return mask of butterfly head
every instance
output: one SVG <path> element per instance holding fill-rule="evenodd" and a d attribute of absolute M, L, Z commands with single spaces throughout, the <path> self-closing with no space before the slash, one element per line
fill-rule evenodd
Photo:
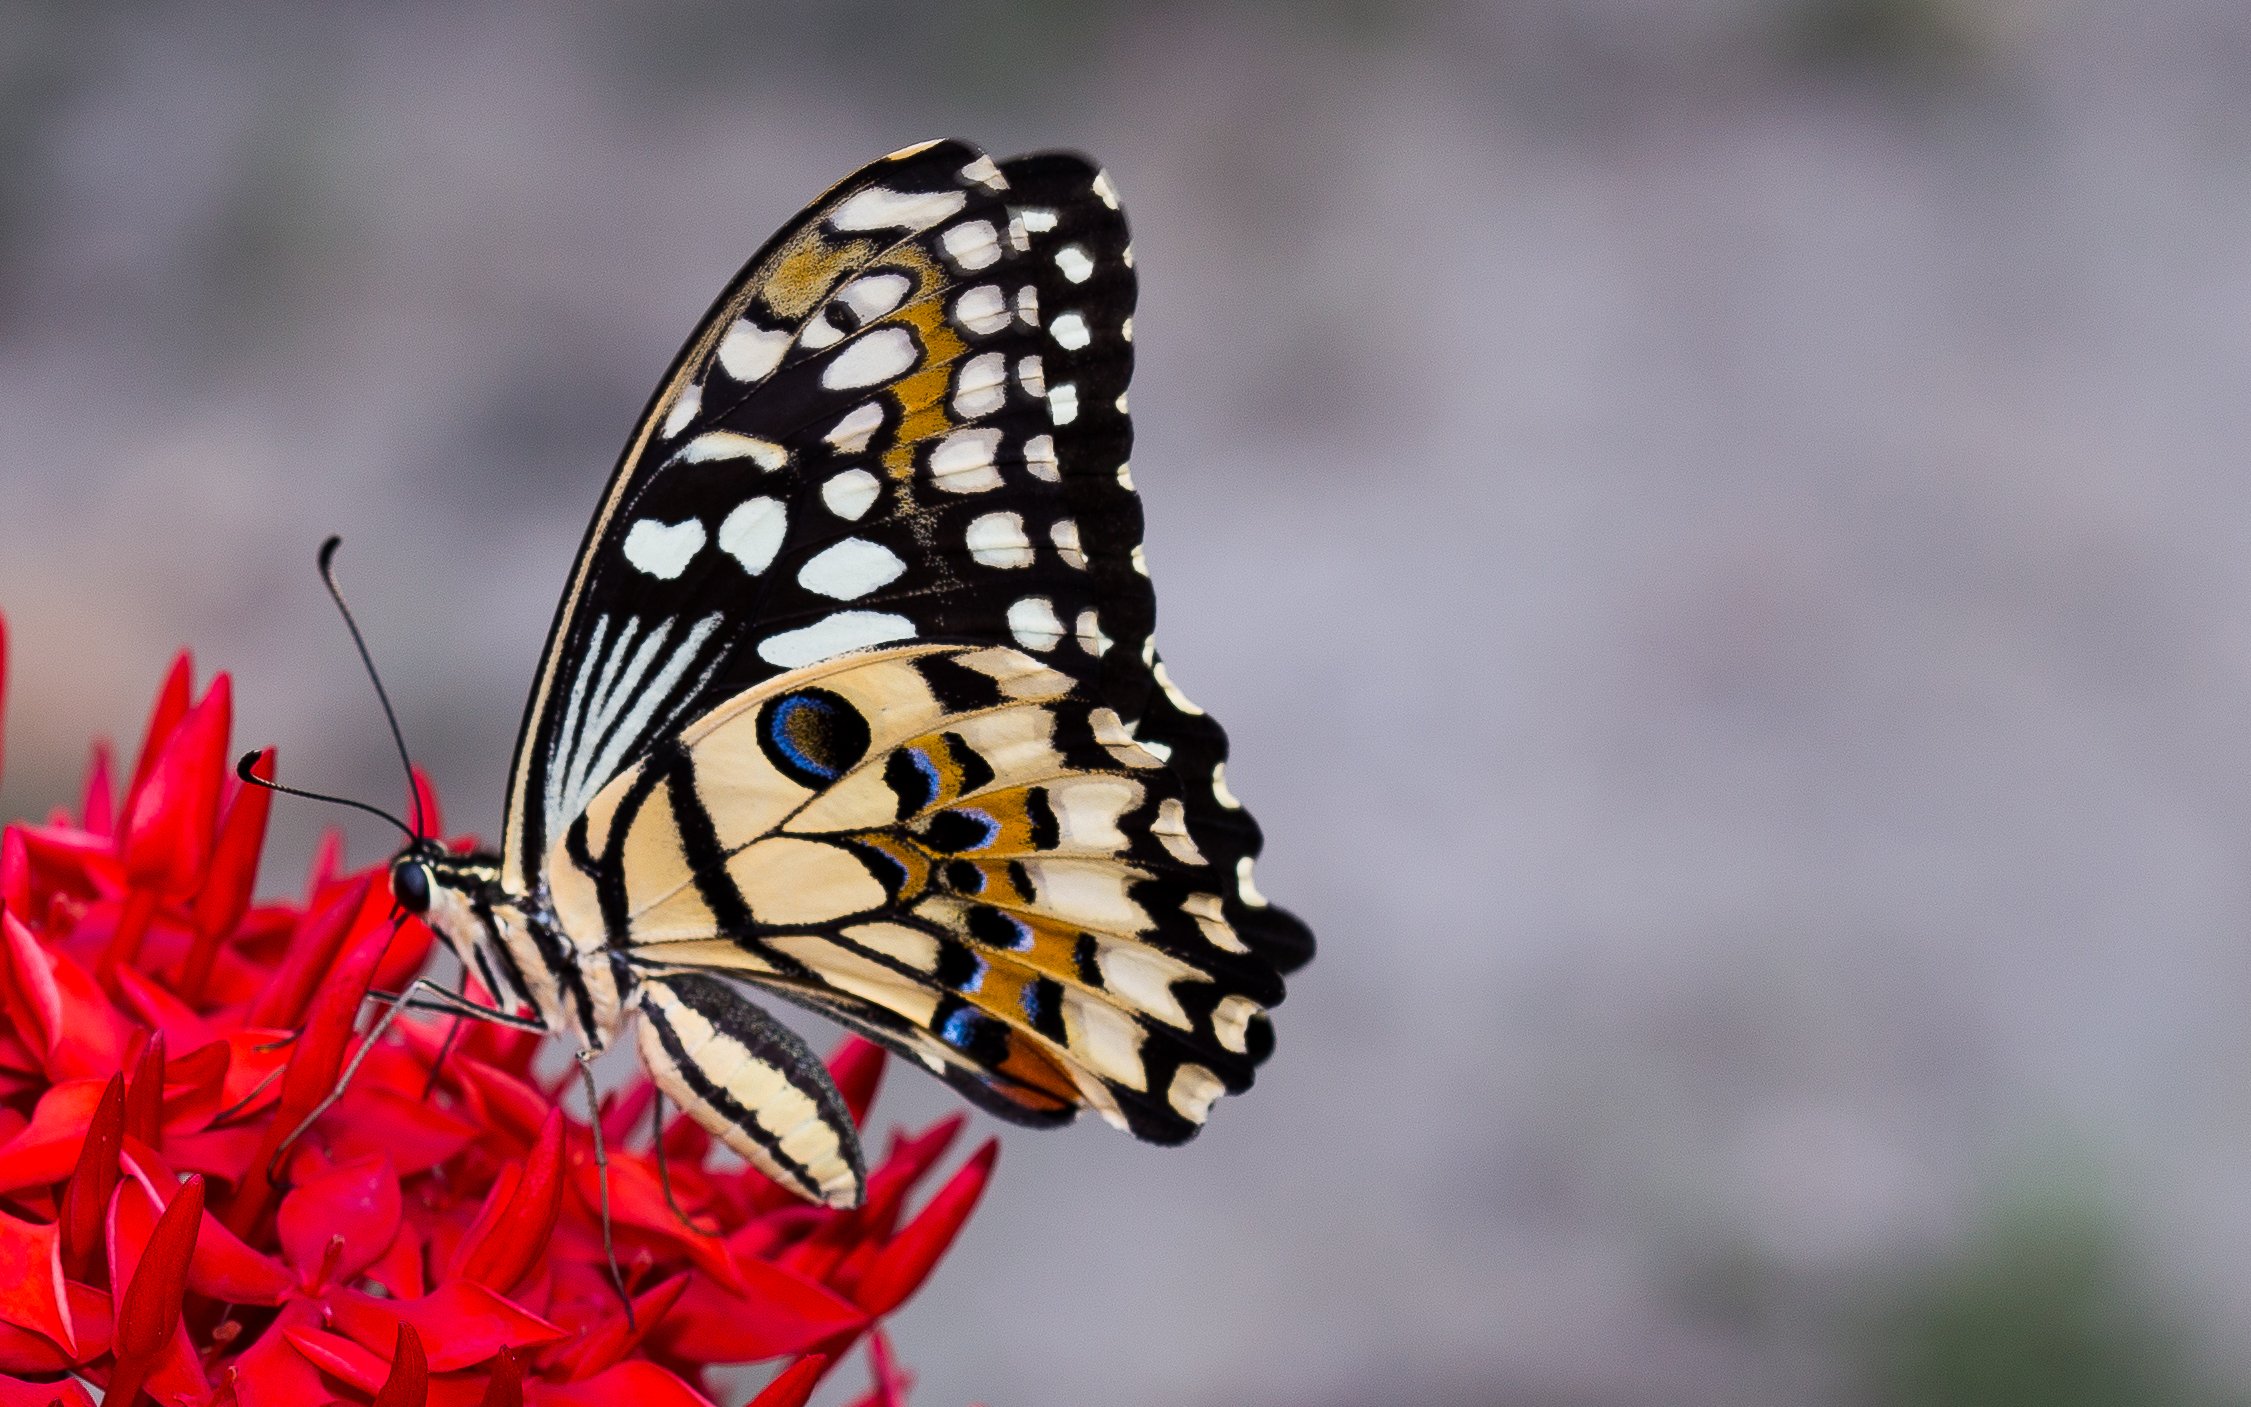
<path fill-rule="evenodd" d="M 404 912 L 426 921 L 465 963 L 475 967 L 477 946 L 493 934 L 488 916 L 494 904 L 491 892 L 499 877 L 499 856 L 489 853 L 456 854 L 432 839 L 413 840 L 393 858 L 388 873 L 394 903 Z"/>

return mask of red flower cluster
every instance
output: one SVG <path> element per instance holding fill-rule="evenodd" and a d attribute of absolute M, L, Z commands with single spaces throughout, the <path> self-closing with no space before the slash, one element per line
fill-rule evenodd
<path fill-rule="evenodd" d="M 0 830 L 0 1407 L 91 1404 L 82 1381 L 104 1387 L 108 1406 L 295 1407 L 309 1404 L 708 1407 L 710 1365 L 790 1359 L 753 1407 L 801 1407 L 833 1362 L 865 1338 L 876 1382 L 857 1407 L 892 1407 L 906 1390 L 879 1323 L 921 1285 L 979 1201 L 997 1150 L 988 1142 L 909 1218 L 906 1202 L 961 1132 L 958 1115 L 912 1137 L 895 1133 L 860 1210 L 839 1213 L 802 1204 L 752 1170 L 707 1167 L 708 1138 L 684 1117 L 662 1129 L 663 1165 L 650 1144 L 653 1091 L 643 1079 L 604 1100 L 612 1231 L 634 1307 L 630 1316 L 607 1272 L 591 1128 L 562 1108 L 568 1075 L 541 1076 L 531 1035 L 471 1024 L 447 1053 L 444 1023 L 406 1021 L 367 1059 L 351 1089 L 291 1146 L 284 1141 L 337 1085 L 370 988 L 397 989 L 424 964 L 434 937 L 420 921 L 395 922 L 381 868 L 345 873 L 332 835 L 300 905 L 252 902 L 271 794 L 236 782 L 227 763 L 231 692 L 223 674 L 196 700 L 184 654 L 165 681 L 121 800 L 97 747 L 79 814 Z M 833 1074 L 863 1124 L 884 1067 L 881 1049 L 852 1039 L 831 1060 Z"/>

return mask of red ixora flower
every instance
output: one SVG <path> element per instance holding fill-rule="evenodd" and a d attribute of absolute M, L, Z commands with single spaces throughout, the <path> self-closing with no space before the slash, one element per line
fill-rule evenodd
<path fill-rule="evenodd" d="M 663 1128 L 659 1166 L 645 1078 L 604 1099 L 612 1230 L 634 1308 L 630 1317 L 606 1270 L 591 1129 L 562 1106 L 571 1081 L 534 1068 L 535 1038 L 487 1026 L 466 1027 L 448 1051 L 442 1022 L 401 1021 L 348 1090 L 294 1145 L 283 1141 L 330 1093 L 357 1044 L 366 991 L 401 987 L 430 956 L 434 936 L 417 920 L 395 923 L 381 868 L 347 872 L 331 833 L 299 904 L 252 901 L 271 794 L 237 782 L 228 766 L 231 692 L 223 673 L 197 699 L 185 653 L 168 673 L 121 795 L 105 748 L 95 747 L 79 812 L 0 829 L 0 1407 L 90 1404 L 89 1382 L 114 1406 L 302 1407 L 333 1402 L 395 1407 L 682 1407 L 710 1403 L 712 1365 L 786 1360 L 754 1407 L 801 1407 L 832 1365 L 865 1341 L 874 1385 L 854 1407 L 901 1405 L 909 1378 L 896 1364 L 881 1321 L 919 1288 L 975 1208 L 997 1156 L 988 1141 L 910 1215 L 909 1203 L 961 1133 L 960 1116 L 891 1140 L 862 1207 L 845 1213 L 806 1206 L 752 1170 L 707 1166 L 708 1138 L 684 1117 Z M 884 1069 L 881 1049 L 852 1039 L 832 1057 L 831 1070 L 863 1125 Z M 6 680 L 6 625 L 0 620 L 0 691 Z"/>

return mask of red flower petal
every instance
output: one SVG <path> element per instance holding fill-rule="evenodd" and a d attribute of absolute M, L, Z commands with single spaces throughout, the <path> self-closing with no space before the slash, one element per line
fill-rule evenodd
<path fill-rule="evenodd" d="M 425 1274 L 426 1240 L 411 1219 L 402 1224 L 397 1234 L 381 1256 L 367 1268 L 366 1277 L 380 1285 L 395 1299 L 415 1299 L 427 1293 Z"/>
<path fill-rule="evenodd" d="M 436 838 L 445 835 L 442 812 L 434 785 L 420 766 L 412 766 L 411 771 L 412 786 L 406 818 L 415 823 L 419 834 L 428 838 Z"/>
<path fill-rule="evenodd" d="M 855 1125 L 864 1126 L 880 1086 L 885 1066 L 885 1051 L 881 1046 L 857 1036 L 847 1036 L 827 1060 L 828 1068 L 833 1081 L 845 1100 Z"/>
<path fill-rule="evenodd" d="M 137 759 L 134 773 L 126 793 L 127 811 L 157 761 L 163 747 L 180 720 L 187 712 L 192 689 L 192 658 L 184 649 L 175 659 L 159 689 Z"/>
<path fill-rule="evenodd" d="M 914 1293 L 938 1262 L 974 1209 L 987 1184 L 998 1153 L 998 1140 L 988 1140 L 898 1235 L 885 1246 L 861 1278 L 854 1297 L 861 1306 L 876 1316 L 890 1313 Z"/>
<path fill-rule="evenodd" d="M 305 1325 L 293 1325 L 281 1331 L 287 1342 L 323 1373 L 340 1379 L 361 1391 L 374 1393 L 390 1375 L 390 1363 L 349 1339 Z M 314 1399 L 299 1398 L 298 1403 Z"/>
<path fill-rule="evenodd" d="M 642 1359 L 620 1364 L 584 1381 L 560 1385 L 535 1382 L 527 1384 L 526 1401 L 536 1407 L 654 1407 L 713 1407 L 709 1400 L 666 1370 Z"/>
<path fill-rule="evenodd" d="M 57 1079 L 87 1076 L 103 1078 L 122 1066 L 134 1027 L 121 1016 L 91 974 L 65 954 L 51 949 L 44 953 L 59 998 L 60 1024 L 48 1049 L 49 1074 Z"/>
<path fill-rule="evenodd" d="M 73 1352 L 77 1345 L 67 1314 L 57 1232 L 54 1226 L 41 1226 L 0 1213 L 0 1319 L 43 1335 Z"/>
<path fill-rule="evenodd" d="M 371 877 L 362 877 L 347 890 L 329 897 L 319 908 L 302 920 L 281 966 L 275 971 L 246 1016 L 245 1025 L 289 1029 L 299 1024 L 315 991 L 334 966 L 337 956 L 345 947 L 373 887 Z"/>
<path fill-rule="evenodd" d="M 231 682 L 223 672 L 214 678 L 202 701 L 184 715 L 164 743 L 155 764 L 141 774 L 124 816 L 124 861 L 133 883 L 165 894 L 190 894 L 199 886 L 210 857 L 221 785 L 225 776 L 231 717 Z M 117 959 L 122 964 L 133 960 L 129 950 Z"/>
<path fill-rule="evenodd" d="M 56 1182 L 70 1175 L 78 1160 L 80 1146 L 106 1088 L 101 1080 L 69 1080 L 52 1086 L 41 1096 L 30 1123 L 0 1149 L 0 1193 Z"/>
<path fill-rule="evenodd" d="M 498 1198 L 499 1187 L 455 1252 L 447 1276 L 471 1280 L 505 1291 L 525 1276 L 552 1237 L 560 1207 L 563 1123 L 560 1109 L 549 1112 L 530 1156 L 504 1202 Z"/>
<path fill-rule="evenodd" d="M 475 1112 L 487 1122 L 528 1143 L 538 1137 L 552 1105 L 535 1087 L 490 1064 L 457 1051 L 447 1065 L 448 1078 L 471 1100 Z M 430 1047 L 433 1056 L 436 1048 L 434 1039 Z"/>
<path fill-rule="evenodd" d="M 212 1026 L 176 996 L 131 967 L 114 969 L 112 976 L 125 1010 L 142 1024 L 164 1033 L 170 1043 L 178 1048 L 191 1050 L 212 1045 L 219 1038 Z"/>
<path fill-rule="evenodd" d="M 130 1270 L 127 1287 L 118 1304 L 114 1334 L 119 1358 L 151 1358 L 166 1345 L 177 1325 L 203 1212 L 204 1182 L 200 1176 L 192 1176 L 181 1185 L 155 1223 Z M 135 1187 L 121 1194 L 119 1203 L 143 1194 Z"/>
<path fill-rule="evenodd" d="M 111 1196 L 118 1179 L 118 1157 L 125 1125 L 125 1084 L 122 1076 L 112 1075 L 104 1088 L 83 1139 L 79 1156 L 64 1194 L 58 1223 L 65 1271 L 71 1278 L 92 1282 L 104 1256 L 104 1225 Z"/>
<path fill-rule="evenodd" d="M 113 839 L 115 830 L 115 804 L 112 750 L 106 741 L 98 741 L 93 744 L 83 788 L 80 812 L 81 827 L 90 834 Z"/>
<path fill-rule="evenodd" d="M 276 1225 L 288 1262 L 312 1289 L 314 1276 L 325 1273 L 329 1284 L 348 1284 L 389 1246 L 401 1223 L 402 1203 L 398 1177 L 387 1160 L 380 1157 L 341 1165 L 294 1188 L 281 1202 Z"/>
<path fill-rule="evenodd" d="M 132 1075 L 126 1087 L 124 1131 L 152 1147 L 160 1146 L 162 1101 L 166 1070 L 166 1044 L 162 1032 L 150 1036 L 133 1062 Z"/>
<path fill-rule="evenodd" d="M 804 1407 L 825 1373 L 830 1361 L 825 1355 L 814 1354 L 801 1358 L 774 1378 L 746 1407 Z"/>
<path fill-rule="evenodd" d="M 398 1328 L 390 1372 L 374 1399 L 373 1407 L 426 1407 L 429 1393 L 429 1370 L 420 1337 L 411 1325 L 401 1323 Z"/>
<path fill-rule="evenodd" d="M 296 1287 L 296 1279 L 283 1264 L 243 1242 L 207 1209 L 204 1214 L 189 1273 L 189 1285 L 195 1292 L 227 1303 L 277 1305 Z"/>
<path fill-rule="evenodd" d="M 431 1370 L 450 1373 L 488 1361 L 503 1350 L 547 1344 L 566 1337 L 566 1331 L 483 1286 L 455 1280 L 418 1299 L 402 1301 L 381 1299 L 356 1292 L 341 1292 L 330 1299 L 330 1318 L 334 1328 L 370 1348 L 391 1342 L 398 1326 L 413 1326 L 426 1346 Z"/>
<path fill-rule="evenodd" d="M 635 1228 L 659 1236 L 712 1276 L 724 1282 L 733 1283 L 736 1269 L 721 1240 L 700 1235 L 683 1225 L 663 1195 L 662 1185 L 650 1159 L 612 1149 L 608 1154 L 608 1203 L 614 1228 Z M 574 1190 L 590 1217 L 598 1217 L 603 1203 L 603 1169 L 593 1161 L 590 1139 L 571 1148 L 569 1156 Z"/>
<path fill-rule="evenodd" d="M 317 1332 L 318 1311 L 306 1301 L 286 1303 L 277 1321 L 220 1374 L 231 1385 L 239 1407 L 297 1407 L 329 1397 L 319 1371 L 296 1344 L 296 1333 Z M 381 1379 L 380 1362 L 369 1386 Z M 365 1352 L 341 1339 L 355 1354 Z"/>
<path fill-rule="evenodd" d="M 227 1222 L 239 1235 L 260 1218 L 271 1194 L 271 1161 L 281 1144 L 333 1088 L 373 971 L 389 941 L 390 929 L 383 927 L 369 930 L 348 952 L 316 993 L 304 1032 L 295 1043 L 281 1080 L 281 1094 L 267 1136 L 230 1205 Z"/>
<path fill-rule="evenodd" d="M 237 790 L 219 830 L 209 872 L 196 895 L 193 914 L 196 938 L 182 971 L 179 990 L 190 1002 L 200 999 L 205 992 L 219 948 L 248 911 L 269 818 L 272 793 L 258 786 L 242 786 Z M 276 753 L 270 746 L 261 752 L 252 773 L 271 781 L 274 777 Z"/>
<path fill-rule="evenodd" d="M 671 1355 L 698 1362 L 750 1362 L 799 1353 L 859 1331 L 870 1321 L 866 1312 L 819 1284 L 765 1261 L 745 1261 L 737 1268 L 743 1292 L 733 1294 L 707 1277 L 692 1277 L 690 1286 L 659 1338 Z"/>
<path fill-rule="evenodd" d="M 83 1386 L 74 1381 L 40 1383 L 0 1377 L 0 1407 L 67 1407 L 92 1407 L 92 1399 Z"/>
<path fill-rule="evenodd" d="M 522 1407 L 524 1399 L 524 1375 L 521 1357 L 512 1351 L 505 1351 L 496 1358 L 493 1372 L 478 1407 Z"/>
<path fill-rule="evenodd" d="M 653 1328 L 665 1321 L 688 1287 L 689 1276 L 680 1273 L 634 1296 L 634 1318 L 630 1324 L 623 1314 L 609 1314 L 562 1354 L 559 1364 L 562 1378 L 573 1381 L 605 1370 L 633 1351 Z"/>

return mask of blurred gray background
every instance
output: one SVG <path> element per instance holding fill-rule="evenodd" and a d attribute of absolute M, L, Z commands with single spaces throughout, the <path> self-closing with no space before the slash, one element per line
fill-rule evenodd
<path fill-rule="evenodd" d="M 1139 480 L 1174 673 L 1237 737 L 1231 776 L 1270 834 L 1262 886 L 1311 920 L 1324 946 L 1280 1015 L 1277 1059 L 1188 1151 L 1146 1150 L 1100 1127 L 1008 1136 L 997 1188 L 951 1262 L 898 1326 L 922 1403 L 1612 1407 L 1738 1404 L 2234 1402 L 2251 1378 L 2251 412 L 2251 13 L 2235 0 L 1523 0 L 1519 3 L 920 4 L 108 5 L 7 3 L 0 14 L 0 592 L 16 642 L 2 815 L 71 797 L 90 734 L 131 740 L 172 648 L 236 675 L 243 740 L 278 742 L 289 777 L 390 800 L 398 792 L 378 717 L 310 570 L 322 534 L 345 533 L 344 573 L 456 826 L 495 831 L 509 742 L 566 563 L 633 415 L 705 303 L 773 225 L 857 163 L 916 139 L 958 133 L 1000 152 L 1073 144 L 1108 162 L 1137 225 Z M 293 888 L 325 815 L 282 807 L 267 881 Z M 932 1082 L 897 1073 L 888 1112 L 922 1120 L 950 1105 Z"/>

